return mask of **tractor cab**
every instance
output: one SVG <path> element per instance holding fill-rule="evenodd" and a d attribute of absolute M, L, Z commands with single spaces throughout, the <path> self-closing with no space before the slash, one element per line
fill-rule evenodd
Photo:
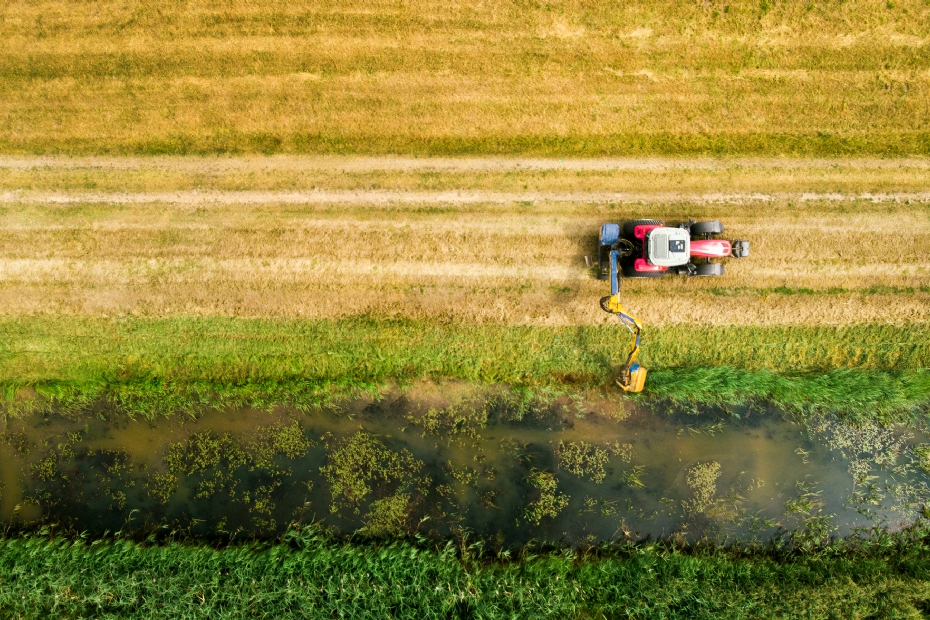
<path fill-rule="evenodd" d="M 657 227 L 645 232 L 645 257 L 647 262 L 657 267 L 674 267 L 686 265 L 690 259 L 691 236 L 688 230 L 680 228 Z"/>

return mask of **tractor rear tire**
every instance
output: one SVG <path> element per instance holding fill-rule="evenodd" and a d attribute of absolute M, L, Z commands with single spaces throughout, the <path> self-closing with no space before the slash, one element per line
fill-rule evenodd
<path fill-rule="evenodd" d="M 696 265 L 696 269 L 695 276 L 701 276 L 705 277 L 710 276 L 722 276 L 724 273 L 724 268 L 723 264 L 713 263 L 701 264 Z"/>
<path fill-rule="evenodd" d="M 720 234 L 724 232 L 724 228 L 721 222 L 717 220 L 693 223 L 690 227 L 690 233 L 693 235 L 716 234 Z"/>
<path fill-rule="evenodd" d="M 646 219 L 624 222 L 623 229 L 624 237 L 633 238 L 636 227 L 640 225 L 652 225 L 663 226 L 664 222 L 658 220 Z"/>
<path fill-rule="evenodd" d="M 664 276 L 666 272 L 664 271 L 636 271 L 633 265 L 623 266 L 622 270 L 623 276 L 627 278 L 660 278 Z"/>

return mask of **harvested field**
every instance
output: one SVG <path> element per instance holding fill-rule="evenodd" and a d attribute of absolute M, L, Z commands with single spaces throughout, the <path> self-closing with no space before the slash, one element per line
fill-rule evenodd
<path fill-rule="evenodd" d="M 378 1 L 272 3 L 242 1 L 151 6 L 127 0 L 88 4 L 49 0 L 5 3 L 0 14 L 0 150 L 9 153 L 129 154 L 254 153 L 401 153 L 583 155 L 726 153 L 833 155 L 876 154 L 899 156 L 930 153 L 928 32 L 930 16 L 923 0 L 889 2 L 785 3 L 751 1 L 684 3 L 663 1 L 619 4 L 614 2 L 476 3 L 423 1 L 410 5 Z"/>
<path fill-rule="evenodd" d="M 535 325 L 591 325 L 610 320 L 596 305 L 607 285 L 592 278 L 583 257 L 594 254 L 599 224 L 641 217 L 723 219 L 729 237 L 750 239 L 754 253 L 748 261 L 729 261 L 725 278 L 623 282 L 625 303 L 651 327 L 680 323 L 699 325 L 793 325 L 922 324 L 930 320 L 930 202 L 925 183 L 930 173 L 926 161 L 711 160 L 571 161 L 452 160 L 426 161 L 400 158 L 106 159 L 6 158 L 0 164 L 0 312 L 8 317 L 47 314 L 155 317 L 180 314 L 335 319 L 364 315 L 396 318 Z"/>

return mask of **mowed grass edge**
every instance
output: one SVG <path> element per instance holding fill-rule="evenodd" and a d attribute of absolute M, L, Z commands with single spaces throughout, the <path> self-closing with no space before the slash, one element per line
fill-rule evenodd
<path fill-rule="evenodd" d="M 37 316 L 0 319 L 0 378 L 10 403 L 35 394 L 65 403 L 109 395 L 119 401 L 162 401 L 166 408 L 225 402 L 313 404 L 349 390 L 374 391 L 385 382 L 409 383 L 418 380 L 456 380 L 480 384 L 505 384 L 539 390 L 575 391 L 608 386 L 627 354 L 632 337 L 620 326 L 531 326 L 359 318 L 339 320 L 258 319 L 223 317 L 109 318 Z M 930 325 L 901 326 L 867 324 L 842 327 L 810 326 L 745 326 L 713 327 L 678 325 L 646 329 L 641 360 L 650 370 L 646 394 L 681 402 L 736 403 L 765 399 L 788 408 L 828 407 L 871 418 L 908 410 L 930 401 Z"/>

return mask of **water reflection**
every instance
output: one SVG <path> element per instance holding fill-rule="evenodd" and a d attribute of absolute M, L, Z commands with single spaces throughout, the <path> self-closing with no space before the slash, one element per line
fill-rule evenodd
<path fill-rule="evenodd" d="M 596 398 L 527 403 L 507 394 L 470 394 L 458 388 L 395 392 L 378 402 L 362 400 L 319 412 L 236 410 L 210 411 L 195 419 L 134 420 L 103 408 L 79 419 L 52 416 L 7 421 L 0 443 L 0 519 L 17 524 L 54 523 L 92 532 L 168 527 L 203 536 L 273 536 L 294 521 L 321 521 L 344 532 L 360 531 L 375 536 L 415 533 L 437 537 L 463 531 L 505 546 L 543 540 L 591 544 L 616 538 L 671 537 L 686 541 L 708 536 L 720 541 L 767 540 L 780 531 L 799 531 L 817 539 L 879 524 L 896 529 L 917 517 L 928 497 L 926 436 L 911 430 L 848 426 L 826 417 L 803 427 L 774 411 L 750 410 L 677 413 Z"/>

